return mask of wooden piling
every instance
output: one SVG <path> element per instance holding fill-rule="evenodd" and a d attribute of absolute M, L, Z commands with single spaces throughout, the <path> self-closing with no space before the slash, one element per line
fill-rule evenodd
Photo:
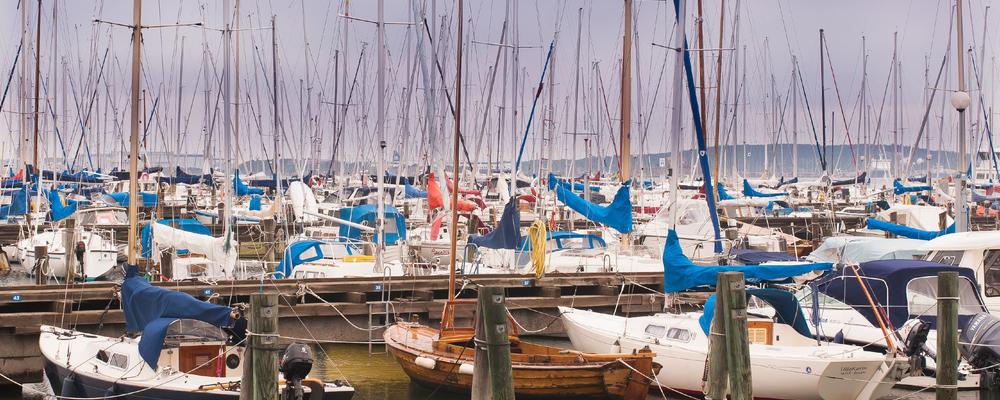
<path fill-rule="evenodd" d="M 276 399 L 278 394 L 278 367 L 277 343 L 278 319 L 278 296 L 274 294 L 257 294 L 251 296 L 248 325 L 248 344 L 246 348 L 240 400 Z"/>
<path fill-rule="evenodd" d="M 486 341 L 484 320 L 481 315 L 476 318 L 476 322 L 474 342 L 475 346 L 471 400 L 490 400 L 491 396 L 490 390 L 490 386 L 488 358 L 487 350 L 485 345 Z M 480 299 L 480 303 L 478 306 L 481 310 L 482 304 Z"/>
<path fill-rule="evenodd" d="M 938 272 L 937 323 L 937 347 L 936 400 L 958 400 L 958 363 L 959 359 L 958 342 L 959 276 L 957 271 Z"/>
<path fill-rule="evenodd" d="M 76 257 L 75 248 L 76 240 L 75 219 L 71 217 L 64 220 L 65 224 L 65 228 L 63 238 L 63 244 L 65 251 L 65 272 L 64 279 L 66 283 L 71 283 L 75 281 L 76 277 Z"/>
<path fill-rule="evenodd" d="M 726 344 L 724 311 L 726 307 L 722 304 L 726 296 L 725 292 L 726 282 L 722 274 L 718 273 L 713 320 L 710 330 L 709 345 L 709 365 L 706 372 L 707 384 L 705 388 L 705 398 L 714 400 L 725 399 L 728 387 L 727 355 Z"/>
<path fill-rule="evenodd" d="M 723 317 L 725 321 L 725 335 L 730 394 L 731 400 L 752 400 L 752 386 L 747 325 L 747 305 L 744 280 L 744 274 L 740 272 L 725 272 L 718 274 L 718 286 L 722 288 L 721 292 L 725 294 L 723 301 L 723 309 L 717 309 L 715 313 L 724 312 Z"/>
<path fill-rule="evenodd" d="M 166 278 L 172 281 L 174 276 L 173 271 L 173 267 L 174 261 L 175 249 L 171 249 L 164 253 L 161 258 L 160 268 L 160 272 L 161 276 Z"/>
<path fill-rule="evenodd" d="M 41 245 L 43 246 L 35 246 L 34 251 L 36 261 L 34 268 L 36 285 L 46 285 L 48 282 L 48 264 L 49 266 L 48 250 L 47 246 Z"/>
<path fill-rule="evenodd" d="M 513 384 L 509 336 L 505 298 L 502 287 L 480 287 L 478 293 L 480 316 L 483 320 L 485 331 L 490 385 L 493 400 L 511 400 L 515 399 Z"/>

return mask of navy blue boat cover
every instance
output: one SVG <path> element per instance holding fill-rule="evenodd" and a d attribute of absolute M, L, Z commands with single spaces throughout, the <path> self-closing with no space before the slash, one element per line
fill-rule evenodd
<path fill-rule="evenodd" d="M 468 242 L 476 245 L 482 248 L 503 249 L 516 249 L 521 240 L 520 223 L 519 211 L 517 207 L 517 198 L 512 198 L 506 205 L 496 228 L 492 231 L 485 235 L 469 235 Z"/>
<path fill-rule="evenodd" d="M 177 319 L 195 319 L 221 328 L 233 326 L 232 316 L 230 307 L 213 304 L 196 299 L 188 294 L 153 286 L 138 274 L 138 268 L 130 265 L 121 288 L 121 299 L 124 310 L 127 331 L 133 333 L 142 332 L 139 344 L 139 354 L 150 367 L 156 370 L 158 360 L 169 325 Z"/>

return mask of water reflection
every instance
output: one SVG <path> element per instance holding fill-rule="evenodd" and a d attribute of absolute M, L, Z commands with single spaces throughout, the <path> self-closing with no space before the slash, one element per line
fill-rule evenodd
<path fill-rule="evenodd" d="M 377 400 L 448 400 L 468 399 L 468 397 L 427 388 L 410 382 L 408 377 L 393 358 L 385 352 L 384 346 L 373 346 L 372 350 L 374 354 L 369 355 L 368 345 L 326 344 L 316 349 L 317 359 L 314 371 L 319 373 L 324 380 L 347 379 L 356 389 L 356 399 Z"/>

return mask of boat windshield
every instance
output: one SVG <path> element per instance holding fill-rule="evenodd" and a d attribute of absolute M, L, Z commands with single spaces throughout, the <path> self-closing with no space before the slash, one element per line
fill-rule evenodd
<path fill-rule="evenodd" d="M 203 341 L 225 341 L 228 337 L 221 328 L 212 325 L 201 321 L 189 319 L 179 319 L 170 324 L 167 331 L 166 337 L 170 339 L 179 340 L 190 340 L 195 339 Z"/>
<path fill-rule="evenodd" d="M 906 285 L 907 308 L 910 316 L 937 316 L 937 293 L 938 285 L 937 276 L 927 276 L 912 279 Z M 964 276 L 959 281 L 959 315 L 971 315 L 985 311 L 976 294 L 975 285 Z"/>

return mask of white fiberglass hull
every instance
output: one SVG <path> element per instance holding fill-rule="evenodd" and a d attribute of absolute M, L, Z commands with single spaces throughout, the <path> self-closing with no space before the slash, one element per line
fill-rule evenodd
<path fill-rule="evenodd" d="M 885 374 L 887 361 L 883 355 L 865 352 L 859 347 L 833 344 L 815 345 L 763 345 L 751 344 L 750 351 L 754 398 L 801 400 L 837 400 L 856 399 L 863 395 L 878 398 L 892 387 L 894 380 L 869 384 L 873 379 L 878 380 Z M 665 366 L 655 378 L 662 387 L 687 393 L 701 395 L 703 388 L 703 376 L 707 359 L 708 340 L 702 332 L 695 314 L 672 315 L 664 314 L 648 317 L 626 318 L 562 307 L 562 321 L 575 349 L 585 352 L 630 352 L 648 346 L 657 354 L 655 361 Z M 686 331 L 687 340 L 679 340 L 647 334 L 645 329 L 652 324 Z"/>

